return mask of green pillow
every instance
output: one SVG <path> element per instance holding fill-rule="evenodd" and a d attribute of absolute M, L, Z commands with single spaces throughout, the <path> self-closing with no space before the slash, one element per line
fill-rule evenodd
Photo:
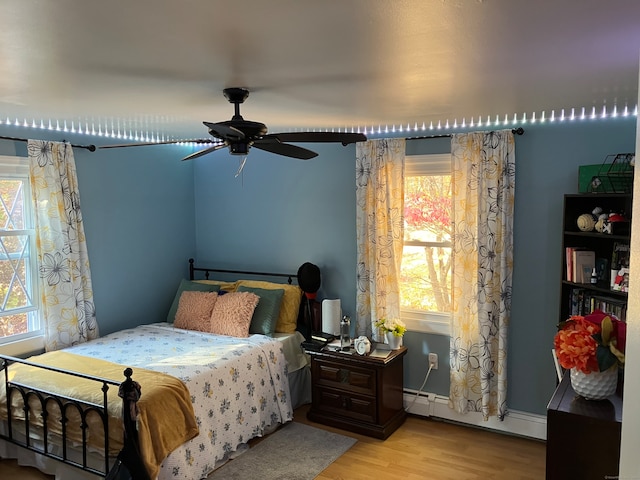
<path fill-rule="evenodd" d="M 270 336 L 274 333 L 284 293 L 284 289 L 265 289 L 242 286 L 237 287 L 237 292 L 251 292 L 259 296 L 259 301 L 253 313 L 249 330 L 249 334 L 261 334 Z"/>
<path fill-rule="evenodd" d="M 182 279 L 175 296 L 167 317 L 167 323 L 174 323 L 175 318 L 179 304 L 179 301 L 183 291 L 219 292 L 219 285 L 205 284 L 193 282 L 188 280 Z"/>

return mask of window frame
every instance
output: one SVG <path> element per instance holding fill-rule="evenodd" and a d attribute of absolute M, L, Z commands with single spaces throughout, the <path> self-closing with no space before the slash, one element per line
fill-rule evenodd
<path fill-rule="evenodd" d="M 440 312 L 424 312 L 412 309 L 401 308 L 400 313 L 401 319 L 406 325 L 409 331 L 448 336 L 451 336 L 451 324 L 452 314 Z M 430 154 L 408 155 L 405 158 L 405 163 L 404 176 L 437 175 L 452 175 L 451 162 L 451 156 L 448 152 L 444 154 Z M 414 245 L 418 243 L 421 245 L 428 245 L 434 242 L 406 242 L 402 245 Z M 437 243 L 437 246 L 442 246 L 442 243 Z M 452 244 L 448 246 L 452 249 Z"/>
<path fill-rule="evenodd" d="M 36 322 L 39 328 L 23 333 L 0 338 L 0 353 L 13 356 L 17 356 L 43 349 L 44 345 L 44 327 L 41 315 L 41 306 L 38 285 L 38 263 L 36 245 L 35 214 L 35 206 L 32 199 L 28 158 L 24 157 L 0 155 L 0 177 L 24 180 L 24 188 L 23 192 L 25 201 L 24 212 L 27 224 L 23 230 L 10 231 L 16 234 L 20 233 L 29 235 L 29 249 L 30 253 L 29 270 L 27 274 L 32 278 L 30 292 L 32 306 L 20 310 L 29 312 L 29 323 Z"/>

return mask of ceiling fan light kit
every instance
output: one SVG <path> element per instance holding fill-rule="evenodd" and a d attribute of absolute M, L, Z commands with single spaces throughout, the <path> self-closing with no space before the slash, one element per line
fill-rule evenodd
<path fill-rule="evenodd" d="M 333 132 L 300 132 L 278 133 L 269 134 L 265 124 L 258 122 L 246 120 L 240 115 L 240 105 L 248 98 L 250 91 L 245 88 L 225 88 L 223 93 L 227 100 L 234 105 L 234 114 L 231 120 L 219 122 L 203 122 L 209 133 L 215 140 L 198 139 L 193 142 L 200 144 L 212 143 L 214 145 L 189 155 L 182 160 L 191 160 L 226 147 L 231 155 L 248 155 L 251 146 L 271 153 L 298 159 L 307 160 L 315 157 L 319 154 L 308 149 L 290 144 L 294 143 L 340 143 L 344 146 L 361 141 L 366 141 L 366 136 L 361 133 Z M 148 145 L 179 143 L 184 141 L 170 141 L 168 142 L 151 142 L 134 144 L 108 145 L 98 148 L 113 148 Z"/>

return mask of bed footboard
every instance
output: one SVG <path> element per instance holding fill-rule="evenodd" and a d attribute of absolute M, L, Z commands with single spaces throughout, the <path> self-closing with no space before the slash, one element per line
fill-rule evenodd
<path fill-rule="evenodd" d="M 0 370 L 3 379 L 0 388 L 0 438 L 11 443 L 101 477 L 107 477 L 112 468 L 113 454 L 110 458 L 109 427 L 114 420 L 109 418 L 108 392 L 112 388 L 119 388 L 119 395 L 123 398 L 124 446 L 117 458 L 128 467 L 130 462 L 142 462 L 135 455 L 138 451 L 135 424 L 136 403 L 140 393 L 138 384 L 131 379 L 132 371 L 129 367 L 124 372 L 126 380 L 120 383 L 107 379 L 34 363 L 30 361 L 8 356 L 0 355 Z M 88 401 L 35 386 L 11 373 L 14 368 L 34 368 L 40 371 L 71 376 L 95 383 L 96 395 L 102 401 Z"/>

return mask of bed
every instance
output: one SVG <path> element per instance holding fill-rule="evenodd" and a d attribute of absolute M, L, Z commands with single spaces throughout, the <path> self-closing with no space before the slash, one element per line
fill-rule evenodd
<path fill-rule="evenodd" d="M 287 283 L 245 279 L 263 273 L 199 268 L 190 260 L 190 277 L 181 282 L 166 321 L 150 323 L 110 334 L 90 342 L 23 360 L 0 356 L 3 381 L 0 387 L 0 458 L 17 458 L 21 464 L 31 465 L 60 479 L 103 479 L 113 472 L 118 454 L 128 451 L 133 437 L 137 462 L 141 461 L 150 478 L 166 479 L 185 478 L 194 479 L 203 478 L 226 461 L 245 450 L 249 439 L 265 435 L 292 419 L 294 407 L 310 402 L 310 376 L 307 356 L 300 347 L 304 335 L 302 291 L 290 281 L 296 275 L 264 274 L 271 277 L 287 277 Z M 237 303 L 240 298 L 256 305 L 249 315 L 251 335 L 233 335 L 238 323 L 246 325 L 247 307 Z M 140 385 L 142 393 L 139 399 L 121 399 L 117 394 L 127 382 Z M 206 304 L 216 297 L 210 317 L 219 323 L 204 332 Z M 283 310 L 289 310 L 289 325 L 282 331 L 275 331 Z M 211 274 L 225 276 L 223 280 L 211 279 Z M 242 312 L 243 321 L 235 319 L 236 311 Z M 65 383 L 71 375 L 74 379 L 67 389 Z M 127 424 L 127 414 L 138 420 Z M 8 408 L 7 389 L 13 406 Z M 294 309 L 296 317 L 291 325 L 291 313 Z M 125 370 L 131 378 L 123 382 Z M 230 274 L 241 280 L 227 280 Z M 265 318 L 265 304 L 271 305 Z M 186 299 L 195 299 L 190 308 Z"/>

